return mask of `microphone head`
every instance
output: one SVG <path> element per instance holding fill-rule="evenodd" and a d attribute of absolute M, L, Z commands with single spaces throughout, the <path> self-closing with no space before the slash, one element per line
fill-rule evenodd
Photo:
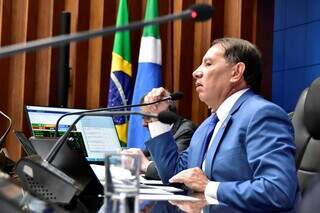
<path fill-rule="evenodd" d="M 192 11 L 191 15 L 194 20 L 197 21 L 204 21 L 212 17 L 214 12 L 214 7 L 207 4 L 195 4 L 190 7 L 191 12 Z"/>
<path fill-rule="evenodd" d="M 169 111 L 162 111 L 164 112 L 160 112 L 158 115 L 158 120 L 163 123 L 170 124 L 171 124 L 177 121 L 179 117 L 176 113 Z"/>
<path fill-rule="evenodd" d="M 170 99 L 173 100 L 173 101 L 182 99 L 184 97 L 184 93 L 182 92 L 181 92 L 177 91 L 179 92 L 175 92 L 171 94 L 170 95 Z"/>

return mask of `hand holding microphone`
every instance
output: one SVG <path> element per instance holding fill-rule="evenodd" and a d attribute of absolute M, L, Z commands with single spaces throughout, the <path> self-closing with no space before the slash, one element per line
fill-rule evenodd
<path fill-rule="evenodd" d="M 170 96 L 170 93 L 162 87 L 159 88 L 153 88 L 144 98 L 144 102 L 147 103 L 155 102 L 161 100 L 166 99 L 164 98 Z M 164 101 L 151 105 L 143 107 L 141 108 L 145 108 L 148 110 L 146 110 L 147 112 L 157 114 L 162 111 L 166 111 L 168 109 L 170 100 L 171 99 Z"/>
<path fill-rule="evenodd" d="M 148 103 L 155 103 L 155 104 L 144 106 L 141 107 L 141 111 L 145 113 L 158 114 L 164 111 L 168 111 L 169 109 L 170 104 L 172 104 L 174 100 L 180 99 L 182 97 L 182 93 L 173 93 L 174 95 L 170 94 L 167 90 L 162 87 L 158 87 L 160 88 L 155 88 L 150 91 L 143 99 L 143 103 L 147 104 Z M 144 118 L 144 126 L 148 123 L 156 121 L 154 118 Z"/>

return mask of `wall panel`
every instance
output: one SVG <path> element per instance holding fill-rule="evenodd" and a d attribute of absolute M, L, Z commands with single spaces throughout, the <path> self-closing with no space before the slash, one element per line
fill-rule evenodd
<path fill-rule="evenodd" d="M 270 50 L 264 42 L 266 31 L 261 29 L 272 29 L 272 21 L 267 21 L 273 14 L 273 4 L 266 4 L 271 0 L 249 0 L 159 0 L 159 14 L 164 15 L 182 10 L 195 3 L 206 3 L 215 5 L 216 9 L 214 18 L 209 22 L 195 24 L 190 21 L 179 21 L 161 25 L 163 73 L 164 87 L 176 91 L 181 91 L 185 93 L 185 98 L 177 105 L 181 113 L 199 123 L 209 114 L 207 107 L 199 101 L 193 86 L 192 72 L 201 62 L 203 56 L 213 39 L 223 36 L 243 37 L 263 46 L 262 51 L 268 58 L 268 70 L 272 62 Z M 75 32 L 115 25 L 117 9 L 119 0 L 112 1 L 102 0 L 83 1 L 79 0 L 23 0 L 0 0 L 0 42 L 1 46 L 59 35 L 60 17 L 61 12 L 65 10 L 71 12 L 71 32 Z M 0 110 L 8 113 L 14 121 L 13 129 L 27 131 L 23 111 L 24 104 L 56 106 L 56 96 L 58 53 L 57 48 L 44 48 L 35 52 L 18 54 L 12 57 L 0 59 L 1 97 Z M 70 74 L 68 107 L 81 108 L 94 108 L 106 106 L 113 41 L 113 34 L 102 38 L 97 38 L 77 43 L 71 43 L 69 64 L 71 69 Z M 144 16 L 146 0 L 140 1 L 128 0 L 130 21 L 142 20 Z M 131 39 L 132 61 L 134 76 L 137 68 L 141 34 L 142 30 L 131 31 Z M 13 159 L 18 160 L 22 154 L 20 147 L 11 132 L 6 145 Z M 267 93 L 271 83 L 268 79 L 264 84 Z M 263 9 L 264 5 L 268 5 L 268 9 Z M 0 126 L 1 130 L 4 126 L 3 122 Z M 268 42 L 272 42 L 272 37 Z"/>
<path fill-rule="evenodd" d="M 7 110 L 8 114 L 12 117 L 13 121 L 13 129 L 21 129 L 23 126 L 23 109 L 25 98 L 25 89 L 26 83 L 25 78 L 29 73 L 30 69 L 26 69 L 26 53 L 22 53 L 12 56 L 10 59 L 9 67 L 8 86 L 8 101 Z M 27 29 L 28 17 L 29 1 L 11 0 L 11 22 L 16 24 L 11 24 L 11 28 L 10 43 L 16 43 L 25 42 L 27 39 Z M 12 140 L 8 140 L 6 145 L 11 154 L 12 152 L 12 158 L 17 159 L 21 154 L 21 150 L 16 141 Z"/>
<path fill-rule="evenodd" d="M 50 89 L 51 69 L 52 59 L 51 61 L 52 53 L 52 48 L 45 48 L 40 50 L 36 51 L 36 61 L 34 69 L 35 69 L 34 81 L 35 90 L 33 95 L 34 99 L 33 103 L 37 105 L 49 105 L 50 99 Z M 53 18 L 54 4 L 54 0 L 48 0 L 46 1 L 38 0 L 38 11 L 34 11 L 36 15 L 37 13 L 37 17 L 41 17 L 36 19 L 37 27 L 36 31 L 37 33 L 37 38 L 44 38 L 49 37 L 53 35 Z"/>
<path fill-rule="evenodd" d="M 87 82 L 86 95 L 87 99 L 86 108 L 94 108 L 99 106 L 100 96 L 100 91 L 101 73 L 102 63 L 101 65 L 102 58 L 101 60 L 102 52 L 102 43 L 103 37 L 92 39 L 89 41 L 88 52 L 88 63 Z M 90 17 L 89 22 L 90 20 L 89 27 L 91 29 L 99 29 L 103 28 L 103 18 L 104 0 L 97 0 L 92 2 L 90 6 Z"/>

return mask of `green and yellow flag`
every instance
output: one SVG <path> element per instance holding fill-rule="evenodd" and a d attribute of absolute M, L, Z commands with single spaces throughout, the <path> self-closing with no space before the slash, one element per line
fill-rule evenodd
<path fill-rule="evenodd" d="M 131 83 L 132 75 L 131 54 L 130 35 L 128 30 L 123 32 L 119 32 L 115 34 L 112 56 L 112 64 L 111 69 L 109 89 L 108 102 L 108 107 L 126 105 L 130 104 L 130 98 L 132 91 L 132 87 Z M 125 146 L 127 142 L 127 136 L 128 120 L 123 116 L 114 117 L 114 122 L 115 122 L 119 138 L 123 146 Z M 128 24 L 129 20 L 127 0 L 120 0 L 118 11 L 117 18 L 116 26 L 119 26 Z"/>

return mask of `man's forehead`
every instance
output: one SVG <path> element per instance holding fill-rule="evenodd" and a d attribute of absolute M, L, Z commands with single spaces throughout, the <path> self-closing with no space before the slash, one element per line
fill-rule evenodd
<path fill-rule="evenodd" d="M 208 50 L 203 58 L 203 60 L 211 60 L 214 58 L 212 57 L 218 56 L 222 56 L 223 58 L 225 50 L 220 44 L 216 44 L 212 46 L 208 49 Z"/>

